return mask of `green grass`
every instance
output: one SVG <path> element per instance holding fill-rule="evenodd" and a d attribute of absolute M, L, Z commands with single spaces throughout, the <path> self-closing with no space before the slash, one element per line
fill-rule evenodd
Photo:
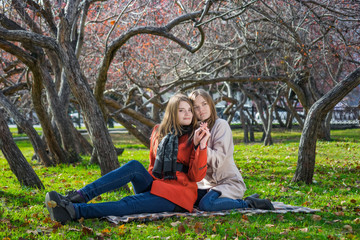
<path fill-rule="evenodd" d="M 243 144 L 241 129 L 233 130 L 235 146 L 235 161 L 241 171 L 248 188 L 246 194 L 259 193 L 261 197 L 294 205 L 304 206 L 322 210 L 315 214 L 305 214 L 299 213 L 246 215 L 235 213 L 226 216 L 174 218 L 150 222 L 133 222 L 115 225 L 103 220 L 94 219 L 72 222 L 63 226 L 51 221 L 44 203 L 44 196 L 47 191 L 54 190 L 63 193 L 67 190 L 80 188 L 99 177 L 100 171 L 98 166 L 88 164 L 90 158 L 84 155 L 82 163 L 46 168 L 31 160 L 33 149 L 28 141 L 17 141 L 24 155 L 29 161 L 45 186 L 46 190 L 22 188 L 11 171 L 5 159 L 0 154 L 0 170 L 2 174 L 0 180 L 0 239 L 158 239 L 319 239 L 360 239 L 360 160 L 360 129 L 341 130 L 331 131 L 332 142 L 318 141 L 314 185 L 295 184 L 291 182 L 297 163 L 297 155 L 300 132 L 275 129 L 273 134 L 274 146 L 265 146 L 260 142 Z M 113 134 L 113 140 L 117 147 L 122 147 L 126 149 L 118 161 L 123 164 L 132 159 L 140 160 L 147 168 L 149 150 L 128 134 Z M 119 191 L 105 194 L 92 201 L 97 202 L 116 200 L 129 194 Z M 262 134 L 256 133 L 256 139 L 260 139 Z"/>

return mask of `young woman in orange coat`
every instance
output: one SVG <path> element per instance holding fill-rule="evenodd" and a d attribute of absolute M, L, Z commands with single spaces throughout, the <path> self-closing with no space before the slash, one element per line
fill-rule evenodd
<path fill-rule="evenodd" d="M 175 94 L 168 102 L 162 122 L 154 128 L 151 136 L 150 157 L 150 163 L 147 171 L 138 161 L 133 160 L 119 168 L 112 171 L 77 191 L 71 191 L 66 197 L 54 191 L 46 193 L 45 203 L 50 214 L 51 219 L 62 223 L 82 218 L 97 218 L 111 215 L 116 216 L 122 216 L 131 214 L 181 211 L 192 211 L 197 197 L 197 183 L 205 176 L 207 168 L 207 142 L 210 136 L 210 132 L 206 125 L 195 130 L 196 120 L 193 116 L 193 109 L 192 104 L 188 97 L 182 94 Z M 118 201 L 88 204 L 87 202 L 101 194 L 121 187 L 131 181 L 135 195 L 124 197 Z M 194 141 L 200 145 L 196 148 L 194 146 Z"/>

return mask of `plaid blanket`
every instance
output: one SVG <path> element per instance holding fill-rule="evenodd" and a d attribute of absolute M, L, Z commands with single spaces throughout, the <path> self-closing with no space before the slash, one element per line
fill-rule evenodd
<path fill-rule="evenodd" d="M 129 222 L 134 221 L 144 222 L 160 220 L 165 218 L 174 217 L 179 217 L 186 216 L 197 217 L 220 216 L 224 216 L 232 213 L 253 214 L 261 214 L 270 212 L 275 213 L 283 214 L 288 212 L 301 213 L 315 213 L 321 210 L 299 206 L 295 206 L 287 205 L 281 202 L 272 202 L 273 206 L 274 206 L 275 210 L 271 210 L 251 209 L 247 208 L 243 209 L 237 209 L 227 210 L 212 212 L 199 211 L 194 209 L 194 212 L 190 213 L 188 212 L 182 213 L 184 212 L 172 212 L 150 213 L 146 213 L 129 215 L 120 217 L 118 216 L 108 216 L 104 218 L 109 221 L 116 224 Z"/>

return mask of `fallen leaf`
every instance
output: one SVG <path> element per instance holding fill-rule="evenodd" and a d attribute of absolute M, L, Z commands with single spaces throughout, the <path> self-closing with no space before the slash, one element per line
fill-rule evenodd
<path fill-rule="evenodd" d="M 316 221 L 320 221 L 322 219 L 321 216 L 317 215 L 313 215 L 312 218 L 312 220 Z"/>
<path fill-rule="evenodd" d="M 70 228 L 67 230 L 72 231 L 79 232 L 82 231 L 76 228 Z"/>
<path fill-rule="evenodd" d="M 350 202 L 355 204 L 356 202 L 356 200 L 355 199 L 351 199 Z"/>
<path fill-rule="evenodd" d="M 82 230 L 83 234 L 88 235 L 93 234 L 93 229 L 91 228 L 87 228 L 89 227 L 82 226 Z"/>
<path fill-rule="evenodd" d="M 308 232 L 308 228 L 301 228 L 303 229 L 298 229 L 303 232 Z"/>
<path fill-rule="evenodd" d="M 267 224 L 264 226 L 269 227 L 274 227 L 276 225 L 271 224 Z"/>
<path fill-rule="evenodd" d="M 298 192 L 295 192 L 295 194 L 303 196 L 304 195 L 306 195 L 300 191 L 296 191 Z"/>
<path fill-rule="evenodd" d="M 26 233 L 29 234 L 37 235 L 39 233 L 35 230 L 27 230 Z"/>
<path fill-rule="evenodd" d="M 181 234 L 185 233 L 185 228 L 183 224 L 180 224 L 178 227 L 178 232 Z"/>
<path fill-rule="evenodd" d="M 180 224 L 182 223 L 179 221 L 174 222 L 170 223 L 171 226 L 175 227 L 179 225 Z"/>
<path fill-rule="evenodd" d="M 337 216 L 344 216 L 344 212 L 335 212 L 334 214 Z"/>
<path fill-rule="evenodd" d="M 112 231 L 110 230 L 106 228 L 107 229 L 102 230 L 101 233 L 105 235 L 107 235 Z"/>
<path fill-rule="evenodd" d="M 58 205 L 57 204 L 55 201 L 51 200 L 47 202 L 47 204 L 50 208 L 54 208 Z"/>
<path fill-rule="evenodd" d="M 344 225 L 343 228 L 347 231 L 351 233 L 353 230 L 352 226 L 348 225 Z"/>
<path fill-rule="evenodd" d="M 203 232 L 203 230 L 202 225 L 203 227 L 202 223 L 198 222 L 196 222 L 194 228 L 195 232 L 198 234 L 202 232 Z"/>
<path fill-rule="evenodd" d="M 354 218 L 354 222 L 357 224 L 359 224 L 360 222 L 360 218 L 356 218 L 355 220 Z"/>

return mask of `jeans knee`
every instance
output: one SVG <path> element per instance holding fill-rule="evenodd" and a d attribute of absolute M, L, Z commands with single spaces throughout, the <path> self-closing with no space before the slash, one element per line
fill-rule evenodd
<path fill-rule="evenodd" d="M 218 199 L 221 194 L 217 191 L 213 190 L 211 190 L 200 200 L 199 205 L 199 209 L 203 211 L 213 211 L 214 209 L 214 204 L 217 199 Z"/>
<path fill-rule="evenodd" d="M 210 211 L 212 208 L 211 204 L 212 205 L 211 201 L 209 201 L 209 198 L 203 198 L 199 203 L 199 209 L 202 211 Z"/>
<path fill-rule="evenodd" d="M 132 168 L 138 168 L 139 166 L 143 166 L 142 165 L 139 161 L 135 160 L 131 160 L 125 165 L 127 165 Z"/>

